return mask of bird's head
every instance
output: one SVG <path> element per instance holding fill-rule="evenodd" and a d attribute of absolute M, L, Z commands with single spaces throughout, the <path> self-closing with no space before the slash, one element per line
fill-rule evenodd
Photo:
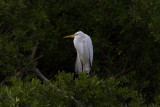
<path fill-rule="evenodd" d="M 63 38 L 73 38 L 77 36 L 79 36 L 85 33 L 81 32 L 83 31 L 80 31 L 76 32 L 76 33 L 72 35 L 66 36 Z"/>

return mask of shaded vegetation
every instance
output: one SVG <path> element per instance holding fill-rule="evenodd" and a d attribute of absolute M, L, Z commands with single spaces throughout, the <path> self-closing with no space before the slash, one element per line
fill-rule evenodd
<path fill-rule="evenodd" d="M 70 106 L 75 104 L 72 98 L 74 97 L 80 101 L 80 106 L 87 106 L 100 105 L 104 106 L 108 105 L 119 106 L 138 106 L 149 105 L 155 106 L 160 104 L 160 99 L 159 95 L 160 89 L 160 82 L 159 78 L 160 74 L 160 20 L 160 1 L 144 0 L 73 0 L 47 0 L 49 1 L 41 0 L 1 0 L 0 3 L 0 80 L 1 84 L 0 99 L 1 99 L 0 106 L 20 106 L 24 105 L 29 106 L 56 106 L 63 105 Z M 91 36 L 94 48 L 93 71 L 93 77 L 89 77 L 82 73 L 79 78 L 73 80 L 74 65 L 76 57 L 76 53 L 73 44 L 72 39 L 63 39 L 64 36 L 72 34 L 80 30 Z M 41 83 L 41 81 L 34 78 L 38 77 L 32 72 L 33 67 L 38 67 L 47 78 L 51 80 L 54 85 L 62 90 L 62 94 L 57 93 L 55 89 L 51 89 L 47 83 Z M 31 57 L 36 41 L 39 41 L 39 45 L 34 58 L 39 60 L 33 61 Z M 124 74 L 114 78 L 114 76 L 122 72 L 124 72 Z M 14 78 L 19 74 L 20 74 L 21 79 Z M 67 72 L 63 72 L 58 74 L 58 70 Z M 38 57 L 43 55 L 43 57 L 39 58 Z"/>
<path fill-rule="evenodd" d="M 78 79 L 74 80 L 73 79 L 73 74 L 69 73 L 67 74 L 63 72 L 56 75 L 56 82 L 54 82 L 55 88 L 50 88 L 48 83 L 41 85 L 41 83 L 38 79 L 34 78 L 29 82 L 25 81 L 23 85 L 23 83 L 20 79 L 12 78 L 11 80 L 13 84 L 13 86 L 9 87 L 5 86 L 1 87 L 2 92 L 0 95 L 0 106 L 45 106 L 50 107 L 54 105 L 55 106 L 73 106 L 77 105 L 82 106 L 117 106 L 123 107 L 125 105 L 129 105 L 140 106 L 142 103 L 142 97 L 135 91 L 126 87 L 119 87 L 120 81 L 115 80 L 114 78 L 110 78 L 104 81 L 105 80 L 101 80 L 96 76 L 90 78 L 84 73 L 80 74 Z M 59 87 L 61 89 L 63 93 L 58 93 L 55 87 Z M 73 98 L 77 100 L 78 104 L 74 103 Z"/>

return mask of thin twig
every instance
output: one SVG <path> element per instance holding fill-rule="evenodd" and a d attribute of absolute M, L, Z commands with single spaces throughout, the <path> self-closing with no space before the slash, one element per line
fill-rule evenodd
<path fill-rule="evenodd" d="M 42 55 L 41 55 L 32 61 L 34 61 L 34 62 L 38 60 L 44 56 Z"/>
<path fill-rule="evenodd" d="M 128 73 L 132 71 L 135 67 L 133 66 L 130 68 L 129 68 L 126 70 L 114 76 L 115 77 L 119 77 Z"/>

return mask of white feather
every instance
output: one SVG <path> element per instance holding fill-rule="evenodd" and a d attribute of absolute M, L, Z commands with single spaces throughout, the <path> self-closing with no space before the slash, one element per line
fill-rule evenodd
<path fill-rule="evenodd" d="M 80 31 L 75 34 L 77 34 L 74 38 L 74 45 L 77 51 L 77 57 L 76 61 L 75 70 L 76 73 L 84 71 L 87 73 L 88 73 L 92 70 L 91 69 L 93 58 L 93 47 L 92 42 L 89 36 Z"/>

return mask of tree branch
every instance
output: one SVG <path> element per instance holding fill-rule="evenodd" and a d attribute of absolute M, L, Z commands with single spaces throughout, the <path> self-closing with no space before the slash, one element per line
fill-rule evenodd
<path fill-rule="evenodd" d="M 49 81 L 40 71 L 38 68 L 36 68 L 32 70 L 39 76 L 39 78 L 46 82 Z"/>
<path fill-rule="evenodd" d="M 36 74 L 37 72 L 37 74 L 44 82 L 48 82 L 49 80 L 42 74 L 38 68 L 33 69 L 33 70 Z M 73 98 L 72 98 L 75 103 L 77 104 L 81 104 L 79 101 Z M 50 81 L 50 84 L 48 84 L 52 87 L 50 88 L 54 88 L 54 86 Z M 63 92 L 58 88 L 57 87 L 57 91 L 61 93 Z M 67 97 L 69 96 L 65 95 L 63 96 Z"/>
<path fill-rule="evenodd" d="M 34 71 L 39 77 L 41 79 L 45 82 L 49 82 L 48 81 L 51 83 L 49 84 L 51 88 L 52 88 L 56 87 L 43 75 L 38 68 L 34 68 L 34 69 L 31 70 Z M 43 57 L 43 55 L 42 55 L 34 60 L 33 59 L 36 53 L 39 43 L 38 41 L 37 41 L 33 50 L 31 57 L 31 61 L 33 61 L 33 62 L 37 60 L 41 57 Z M 72 100 L 77 104 L 81 104 L 79 101 L 72 97 Z M 58 87 L 56 90 L 61 93 L 63 93 Z M 65 95 L 63 96 L 67 97 L 69 96 Z"/>
<path fill-rule="evenodd" d="M 42 74 L 38 68 L 36 68 L 31 71 L 33 71 L 38 75 L 40 79 L 41 79 L 45 82 L 48 82 L 49 80 Z M 50 84 L 48 84 L 52 87 L 50 88 L 54 88 L 54 85 L 50 82 Z M 59 92 L 63 92 L 61 90 L 57 88 L 58 93 Z"/>
<path fill-rule="evenodd" d="M 129 68 L 122 72 L 114 76 L 115 77 L 119 77 L 128 73 L 132 71 L 135 67 L 133 66 L 130 68 Z"/>
<path fill-rule="evenodd" d="M 40 55 L 40 56 L 33 60 L 35 62 L 44 56 L 42 55 Z"/>

